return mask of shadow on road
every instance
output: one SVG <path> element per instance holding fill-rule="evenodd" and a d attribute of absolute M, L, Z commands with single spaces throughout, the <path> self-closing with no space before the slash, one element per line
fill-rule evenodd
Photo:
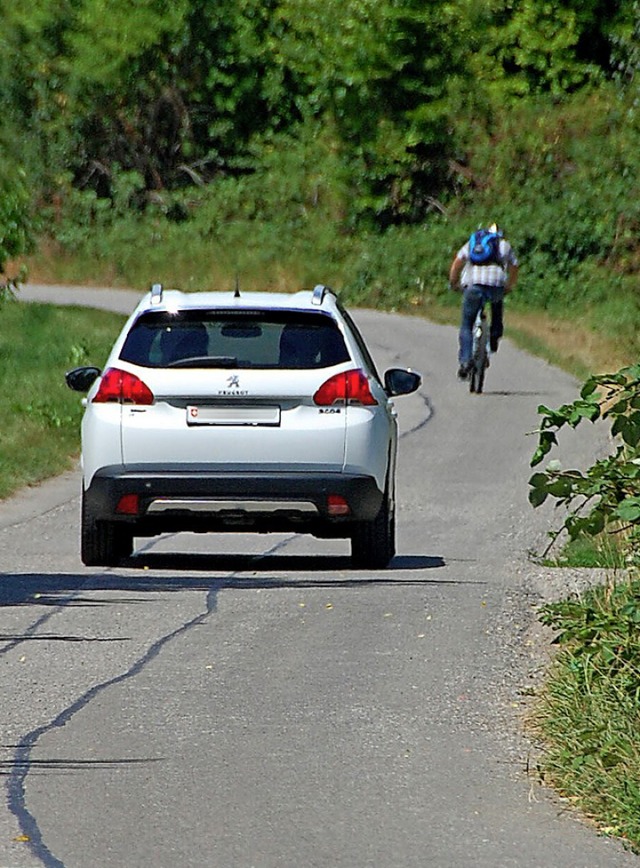
<path fill-rule="evenodd" d="M 508 391 L 504 390 L 500 391 L 498 390 L 484 389 L 482 393 L 476 397 L 537 397 L 546 398 L 548 394 L 540 391 L 524 391 L 510 390 Z"/>
<path fill-rule="evenodd" d="M 148 555 L 134 557 L 123 563 L 122 568 L 92 573 L 88 570 L 75 573 L 0 573 L 0 606 L 32 605 L 42 607 L 98 607 L 120 603 L 129 605 L 142 602 L 148 593 L 196 591 L 212 595 L 226 589 L 244 590 L 298 588 L 361 588 L 377 586 L 482 585 L 484 581 L 465 581 L 416 575 L 410 577 L 402 575 L 402 571 L 422 571 L 445 567 L 445 561 L 442 557 L 408 556 L 396 557 L 388 569 L 375 572 L 350 570 L 348 557 L 327 557 L 277 556 L 267 557 L 188 555 Z M 97 591 L 109 592 L 109 596 L 102 598 L 91 594 Z M 114 597 L 113 592 L 127 593 L 126 597 Z M 0 641 L 17 638 L 0 635 Z M 83 637 L 70 637 L 77 641 L 84 641 Z M 282 573 L 296 573 L 290 577 Z"/>
<path fill-rule="evenodd" d="M 239 573 L 247 572 L 258 573 L 286 572 L 317 573 L 349 572 L 358 575 L 372 571 L 354 570 L 349 556 L 319 555 L 283 555 L 279 554 L 257 555 L 224 555 L 144 552 L 133 556 L 122 563 L 123 567 L 138 569 L 215 572 L 216 571 Z M 376 575 L 399 571 L 409 570 L 413 571 L 437 568 L 445 566 L 444 558 L 437 556 L 404 555 L 395 557 L 389 567 L 384 570 L 375 571 Z"/>

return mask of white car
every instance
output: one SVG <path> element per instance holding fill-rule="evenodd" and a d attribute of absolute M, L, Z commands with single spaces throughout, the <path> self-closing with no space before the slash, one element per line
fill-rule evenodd
<path fill-rule="evenodd" d="M 82 477 L 81 558 L 85 565 L 113 565 L 132 554 L 134 538 L 179 532 L 239 531 L 305 533 L 321 538 L 350 538 L 353 566 L 384 569 L 395 554 L 395 480 L 397 425 L 392 397 L 413 392 L 422 384 L 420 374 L 394 367 L 380 378 L 359 331 L 333 292 L 323 285 L 293 294 L 200 292 L 184 293 L 154 285 L 131 315 L 111 351 L 104 370 L 86 366 L 67 372 L 66 382 L 74 391 L 88 392 L 82 424 Z"/>

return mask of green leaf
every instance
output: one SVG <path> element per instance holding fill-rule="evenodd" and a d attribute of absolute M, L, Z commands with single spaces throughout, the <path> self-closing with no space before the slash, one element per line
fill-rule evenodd
<path fill-rule="evenodd" d="M 535 488 L 529 491 L 528 499 L 532 506 L 536 508 L 542 505 L 546 501 L 548 494 L 544 489 Z"/>
<path fill-rule="evenodd" d="M 534 508 L 539 506 L 546 501 L 548 495 L 547 488 L 548 476 L 544 473 L 536 473 L 530 478 L 529 483 L 531 487 L 529 494 L 529 501 Z"/>
<path fill-rule="evenodd" d="M 585 399 L 595 393 L 597 388 L 597 384 L 594 378 L 590 378 L 592 379 L 587 380 L 583 386 L 580 393 L 582 398 Z"/>
<path fill-rule="evenodd" d="M 626 424 L 626 419 L 623 415 L 619 415 L 615 420 L 612 426 L 611 431 L 612 436 L 616 436 L 620 435 L 624 428 Z"/>
<path fill-rule="evenodd" d="M 628 497 L 618 505 L 613 514 L 616 517 L 625 522 L 635 523 L 640 521 L 640 496 L 631 496 L 633 497 Z"/>
<path fill-rule="evenodd" d="M 576 405 L 576 411 L 581 417 L 586 418 L 593 422 L 597 420 L 600 416 L 600 405 L 589 402 L 583 402 Z"/>
<path fill-rule="evenodd" d="M 562 475 L 552 480 L 547 486 L 548 493 L 557 498 L 567 498 L 574 491 L 575 483 L 575 479 Z"/>
<path fill-rule="evenodd" d="M 622 433 L 623 440 L 628 446 L 635 447 L 640 443 L 640 412 L 634 412 L 628 417 Z"/>
<path fill-rule="evenodd" d="M 550 431 L 541 431 L 539 437 L 539 444 L 531 460 L 530 465 L 535 466 L 541 462 L 551 449 L 552 445 L 557 444 L 557 439 L 554 433 Z"/>

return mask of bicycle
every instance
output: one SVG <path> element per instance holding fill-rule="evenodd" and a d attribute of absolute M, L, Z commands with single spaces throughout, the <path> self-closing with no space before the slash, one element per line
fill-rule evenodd
<path fill-rule="evenodd" d="M 489 354 L 488 350 L 489 334 L 489 324 L 483 303 L 476 317 L 472 332 L 473 337 L 472 354 L 468 376 L 470 393 L 482 394 L 486 369 L 489 365 Z"/>

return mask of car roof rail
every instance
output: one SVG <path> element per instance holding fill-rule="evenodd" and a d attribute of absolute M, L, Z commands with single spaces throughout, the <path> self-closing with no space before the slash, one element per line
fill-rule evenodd
<path fill-rule="evenodd" d="M 314 287 L 312 294 L 311 303 L 317 305 L 321 305 L 327 293 L 334 295 L 333 290 L 329 287 L 323 284 L 319 284 Z"/>
<path fill-rule="evenodd" d="M 163 294 L 163 288 L 162 284 L 156 283 L 152 285 L 150 290 L 151 296 L 151 304 L 159 304 L 162 302 Z"/>

